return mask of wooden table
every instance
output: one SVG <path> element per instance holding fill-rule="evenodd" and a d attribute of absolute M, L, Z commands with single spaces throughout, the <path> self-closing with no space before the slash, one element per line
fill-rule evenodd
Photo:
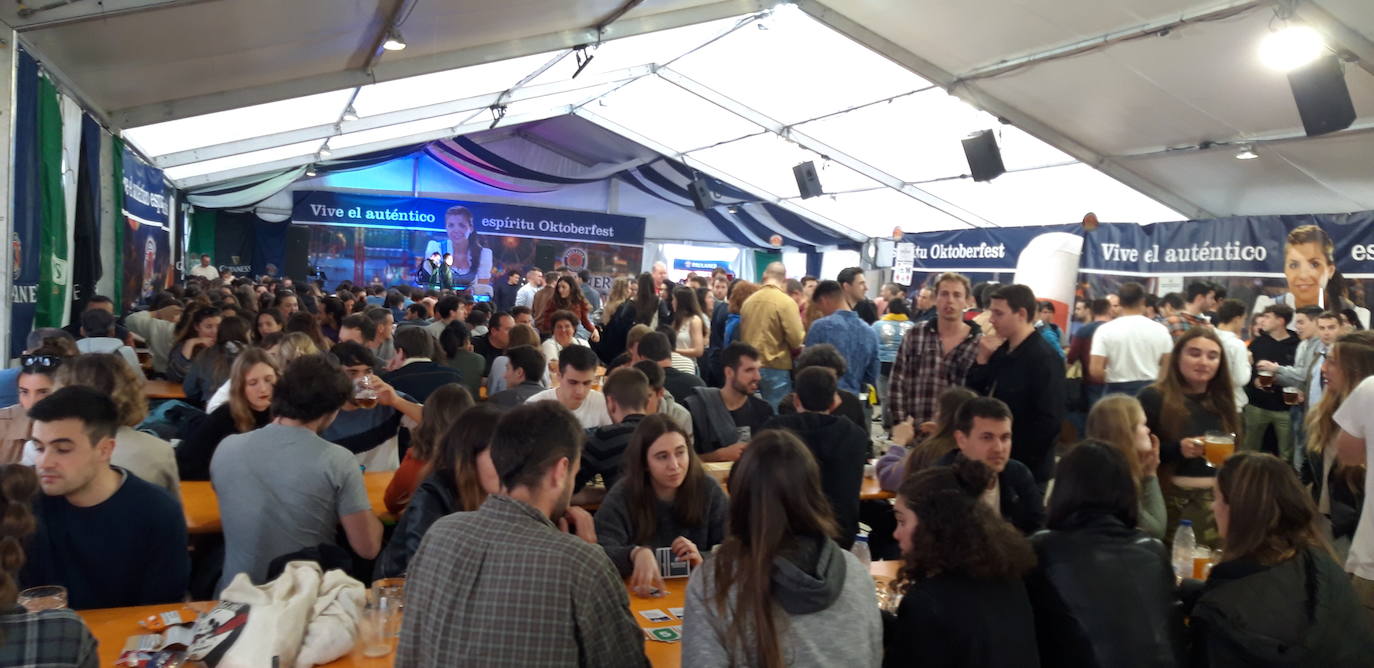
<path fill-rule="evenodd" d="M 136 622 L 148 616 L 176 608 L 175 603 L 144 606 L 88 610 L 79 613 L 99 643 L 100 667 L 114 666 L 128 637 L 146 633 Z M 682 625 L 682 621 L 675 618 L 668 622 L 651 623 L 639 614 L 640 610 L 658 609 L 667 613 L 670 607 L 685 607 L 686 578 L 665 580 L 667 591 L 665 596 L 658 598 L 641 598 L 628 591 L 631 612 L 640 628 L 651 628 Z M 645 653 L 654 668 L 678 668 L 681 664 L 681 642 L 667 643 L 649 640 L 645 638 Z M 387 668 L 393 665 L 395 653 L 377 658 L 365 658 L 355 649 L 351 654 L 326 665 L 331 668 Z M 889 580 L 895 576 L 901 563 L 897 561 L 879 561 L 872 564 L 871 573 L 877 580 Z M 200 609 L 209 609 L 210 603 L 191 604 Z"/>
<path fill-rule="evenodd" d="M 145 396 L 151 399 L 184 399 L 186 395 L 181 384 L 165 380 L 158 379 L 154 380 L 146 380 L 144 387 L 144 392 Z"/>
<path fill-rule="evenodd" d="M 860 500 L 878 500 L 895 498 L 895 494 L 889 491 L 883 490 L 875 477 L 865 477 L 862 482 L 861 486 L 860 495 Z"/>
<path fill-rule="evenodd" d="M 218 533 L 222 531 L 218 499 L 209 481 L 182 481 L 180 485 L 183 510 L 186 518 L 188 533 L 195 534 Z M 368 496 L 374 510 L 383 522 L 392 523 L 396 517 L 387 512 L 384 501 L 384 493 L 395 472 L 375 472 L 362 474 Z"/>

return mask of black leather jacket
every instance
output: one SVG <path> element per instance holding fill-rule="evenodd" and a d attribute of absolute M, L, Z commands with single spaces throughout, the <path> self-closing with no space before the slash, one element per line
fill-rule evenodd
<path fill-rule="evenodd" d="M 374 565 L 374 579 L 405 576 L 410 560 L 417 550 L 425 533 L 436 520 L 456 510 L 458 495 L 451 476 L 431 474 L 420 484 L 399 520 L 393 535 Z"/>
<path fill-rule="evenodd" d="M 1170 557 L 1163 544 L 1109 514 L 1083 510 L 1070 516 L 1062 529 L 1040 531 L 1030 538 L 1039 560 L 1036 568 L 1027 578 L 1027 587 L 1034 610 L 1042 666 L 1071 666 L 1087 668 L 1161 668 L 1185 665 L 1181 609 L 1177 601 Z"/>

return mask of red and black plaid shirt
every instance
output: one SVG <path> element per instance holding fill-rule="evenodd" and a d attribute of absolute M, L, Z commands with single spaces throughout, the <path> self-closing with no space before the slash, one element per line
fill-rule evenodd
<path fill-rule="evenodd" d="M 1185 311 L 1177 311 L 1175 314 L 1165 319 L 1164 323 L 1168 329 L 1173 339 L 1176 341 L 1186 332 L 1193 327 L 1200 326 L 1209 326 L 1208 321 L 1203 317 L 1193 315 Z"/>
<path fill-rule="evenodd" d="M 905 335 L 891 371 L 889 391 L 889 410 L 893 411 L 893 423 L 900 422 L 909 416 L 914 418 L 916 423 L 932 420 L 936 412 L 939 395 L 950 385 L 964 385 L 969 370 L 975 359 L 981 331 L 976 322 L 967 322 L 971 329 L 968 335 L 947 354 L 942 350 L 937 317 L 912 328 Z"/>

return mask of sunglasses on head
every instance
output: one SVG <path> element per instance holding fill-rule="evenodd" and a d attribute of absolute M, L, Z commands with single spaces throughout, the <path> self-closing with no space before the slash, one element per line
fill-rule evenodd
<path fill-rule="evenodd" d="M 47 368 L 49 369 L 58 367 L 63 361 L 62 357 L 51 355 L 23 355 L 21 358 L 21 364 L 25 369 L 40 368 Z"/>

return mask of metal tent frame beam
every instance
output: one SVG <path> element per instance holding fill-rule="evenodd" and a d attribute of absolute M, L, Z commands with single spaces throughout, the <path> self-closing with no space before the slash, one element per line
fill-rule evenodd
<path fill-rule="evenodd" d="M 651 64 L 611 71 L 570 80 L 493 92 L 439 103 L 368 116 L 357 120 L 323 124 L 165 154 L 153 158 L 154 164 L 161 169 L 319 139 L 327 139 L 348 134 L 471 111 L 479 111 L 497 104 L 508 104 L 636 79 L 653 73 L 657 67 Z"/>
<path fill-rule="evenodd" d="M 822 223 L 856 241 L 868 240 L 869 236 L 810 210 L 800 206 L 789 200 L 756 185 L 718 169 L 702 164 L 686 154 L 677 152 L 671 148 L 599 115 L 584 106 L 574 110 L 572 113 L 609 131 L 639 144 L 662 155 L 688 164 L 691 168 L 725 182 L 731 183 L 742 190 L 769 197 L 769 202 L 807 219 Z"/>
<path fill-rule="evenodd" d="M 1328 45 L 1348 52 L 1356 58 L 1360 67 L 1374 75 L 1374 42 L 1344 23 L 1314 0 L 1308 0 L 1295 5 L 1295 15 L 1322 35 Z"/>
<path fill-rule="evenodd" d="M 1129 169 L 1120 162 L 1095 150 L 1004 102 L 985 93 L 973 82 L 961 82 L 958 76 L 917 55 L 834 10 L 817 0 L 796 0 L 796 6 L 820 22 L 946 89 L 953 95 L 975 106 L 1010 122 L 1026 132 L 1123 183 L 1192 219 L 1214 218 L 1218 216 L 1201 206 L 1157 184 Z"/>
<path fill-rule="evenodd" d="M 972 227 L 998 227 L 995 223 L 965 209 L 914 186 L 893 175 L 864 162 L 796 128 L 782 123 L 669 68 L 662 68 L 658 73 L 663 79 L 768 131 L 849 168 L 879 183 L 959 220 Z"/>
<path fill-rule="evenodd" d="M 415 144 L 444 139 L 497 127 L 514 125 L 545 119 L 570 113 L 572 105 L 565 105 L 534 113 L 509 115 L 501 118 L 495 126 L 485 117 L 475 122 L 467 122 L 451 127 L 401 138 L 391 139 L 334 150 L 328 159 L 337 159 L 368 154 L 410 144 Z M 320 162 L 317 153 L 312 152 L 304 155 L 173 180 L 174 185 L 183 189 L 200 188 L 249 176 L 254 176 Z"/>
<path fill-rule="evenodd" d="M 721 0 L 715 3 L 651 15 L 620 19 L 601 34 L 594 28 L 564 31 L 404 59 L 384 60 L 370 71 L 349 70 L 114 110 L 107 113 L 113 128 L 124 129 L 315 94 L 334 91 L 540 53 L 569 49 L 585 44 L 594 44 L 601 40 L 632 36 L 761 11 L 776 4 L 765 0 Z"/>

